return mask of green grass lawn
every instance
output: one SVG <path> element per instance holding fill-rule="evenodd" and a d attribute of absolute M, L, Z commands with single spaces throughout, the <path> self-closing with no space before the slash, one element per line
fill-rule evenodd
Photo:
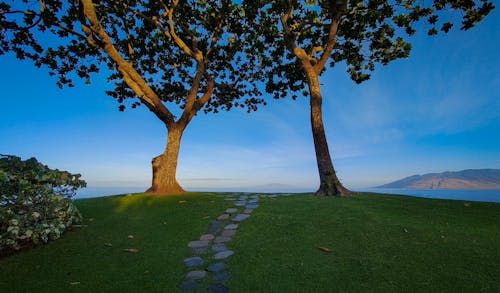
<path fill-rule="evenodd" d="M 234 239 L 228 244 L 236 253 L 226 261 L 233 278 L 226 283 L 232 292 L 461 292 L 500 292 L 500 204 L 452 201 L 386 195 L 364 194 L 348 198 L 325 198 L 299 195 L 272 199 L 261 199 L 260 206 L 249 219 L 241 224 Z M 197 193 L 178 196 L 156 197 L 141 195 L 89 199 L 75 201 L 85 217 L 84 225 L 88 225 L 65 234 L 62 239 L 0 260 L 0 292 L 175 292 L 179 282 L 187 272 L 182 259 L 191 255 L 186 243 L 198 238 L 205 230 L 210 222 L 233 204 L 216 194 Z M 139 253 L 124 252 L 123 248 L 137 248 Z M 332 252 L 323 252 L 317 247 L 330 247 Z"/>

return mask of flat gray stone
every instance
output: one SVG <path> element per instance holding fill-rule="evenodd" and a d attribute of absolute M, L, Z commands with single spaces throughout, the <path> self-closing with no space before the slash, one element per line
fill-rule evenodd
<path fill-rule="evenodd" d="M 232 221 L 239 222 L 246 220 L 250 215 L 248 214 L 240 214 L 236 215 L 236 216 L 232 218 Z"/>
<path fill-rule="evenodd" d="M 234 252 L 230 250 L 227 250 L 219 252 L 214 255 L 214 259 L 218 260 L 219 259 L 225 259 L 227 258 L 233 254 L 234 254 Z"/>
<path fill-rule="evenodd" d="M 227 246 L 225 244 L 221 243 L 217 244 L 214 244 L 212 247 L 212 251 L 216 253 L 229 250 Z"/>
<path fill-rule="evenodd" d="M 215 282 L 224 282 L 230 279 L 231 277 L 231 275 L 227 272 L 218 272 L 220 273 L 216 273 L 212 276 L 212 280 Z"/>
<path fill-rule="evenodd" d="M 186 276 L 187 279 L 202 279 L 206 276 L 207 272 L 203 270 L 197 270 L 193 271 L 190 271 Z"/>
<path fill-rule="evenodd" d="M 238 209 L 236 208 L 228 208 L 226 211 L 227 214 L 232 214 L 237 213 Z"/>
<path fill-rule="evenodd" d="M 236 234 L 236 230 L 223 230 L 221 236 L 226 237 L 231 237 L 235 235 Z"/>
<path fill-rule="evenodd" d="M 223 243 L 227 242 L 231 240 L 231 237 L 221 236 L 219 236 L 215 238 L 214 243 Z"/>
<path fill-rule="evenodd" d="M 209 272 L 213 272 L 216 273 L 226 269 L 227 267 L 225 263 L 219 262 L 218 263 L 212 264 L 207 267 L 207 269 Z"/>
<path fill-rule="evenodd" d="M 193 248 L 207 247 L 208 246 L 210 241 L 206 240 L 199 240 L 197 241 L 192 241 L 188 243 L 188 247 Z"/>
<path fill-rule="evenodd" d="M 244 210 L 243 213 L 248 214 L 252 213 L 254 209 L 250 209 L 248 208 Z"/>
<path fill-rule="evenodd" d="M 222 284 L 218 283 L 214 284 L 213 284 L 208 288 L 208 292 L 211 293 L 226 293 L 230 290 L 227 287 Z"/>
<path fill-rule="evenodd" d="M 221 215 L 216 219 L 221 221 L 225 220 L 228 220 L 230 216 L 229 214 L 223 214 Z"/>
<path fill-rule="evenodd" d="M 236 230 L 238 228 L 238 224 L 228 224 L 230 225 L 226 225 L 224 228 L 224 229 L 229 230 Z"/>
<path fill-rule="evenodd" d="M 194 280 L 187 280 L 180 284 L 178 288 L 179 288 L 179 290 L 184 292 L 191 291 L 195 290 L 198 286 L 200 284 Z M 215 290 L 214 292 L 216 292 Z"/>
<path fill-rule="evenodd" d="M 249 204 L 244 207 L 247 209 L 254 209 L 258 208 L 259 205 L 257 204 Z"/>
<path fill-rule="evenodd" d="M 195 267 L 203 265 L 204 261 L 199 257 L 192 257 L 184 259 L 184 263 L 189 267 Z"/>
<path fill-rule="evenodd" d="M 222 222 L 216 221 L 211 221 L 207 230 L 206 230 L 205 234 L 211 234 L 215 235 L 216 234 L 222 230 Z"/>
<path fill-rule="evenodd" d="M 207 247 L 203 247 L 191 248 L 191 250 L 193 255 L 200 255 L 207 254 L 209 251 L 209 246 L 205 246 Z"/>
<path fill-rule="evenodd" d="M 200 238 L 201 241 L 210 241 L 214 239 L 216 237 L 212 234 L 203 234 Z"/>
<path fill-rule="evenodd" d="M 246 202 L 244 201 L 239 201 L 234 204 L 237 206 L 245 206 L 246 204 Z"/>

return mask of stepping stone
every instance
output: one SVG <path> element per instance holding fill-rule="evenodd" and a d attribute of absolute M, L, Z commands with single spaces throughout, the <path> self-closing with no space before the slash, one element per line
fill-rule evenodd
<path fill-rule="evenodd" d="M 223 236 L 219 236 L 215 238 L 214 243 L 224 243 L 229 241 L 232 239 L 229 237 Z"/>
<path fill-rule="evenodd" d="M 228 214 L 222 214 L 224 215 L 220 215 L 217 219 L 217 220 L 221 220 L 221 221 L 229 219 L 230 215 Z"/>
<path fill-rule="evenodd" d="M 220 234 L 224 237 L 231 237 L 235 235 L 236 234 L 236 230 L 223 230 L 222 234 Z"/>
<path fill-rule="evenodd" d="M 234 252 L 230 250 L 227 250 L 219 252 L 214 255 L 214 259 L 218 260 L 219 259 L 225 259 L 233 254 L 234 254 Z"/>
<path fill-rule="evenodd" d="M 240 214 L 236 215 L 236 216 L 232 218 L 232 221 L 239 222 L 246 220 L 250 215 L 246 214 Z"/>
<path fill-rule="evenodd" d="M 205 234 L 201 236 L 200 239 L 202 241 L 210 241 L 214 239 L 216 237 L 212 234 Z"/>
<path fill-rule="evenodd" d="M 245 206 L 246 204 L 246 202 L 244 201 L 239 201 L 234 204 L 237 206 Z"/>
<path fill-rule="evenodd" d="M 227 272 L 221 272 L 217 273 L 212 276 L 212 280 L 216 282 L 224 282 L 230 279 L 231 277 L 231 275 Z"/>
<path fill-rule="evenodd" d="M 188 243 L 188 247 L 193 248 L 207 247 L 208 246 L 210 241 L 206 240 L 199 240 L 197 241 L 192 241 Z"/>
<path fill-rule="evenodd" d="M 230 225 L 226 225 L 224 228 L 224 229 L 229 230 L 236 230 L 238 228 L 238 224 L 228 224 Z"/>
<path fill-rule="evenodd" d="M 227 287 L 222 284 L 218 283 L 217 284 L 213 284 L 208 288 L 208 292 L 213 293 L 226 293 L 230 290 Z"/>
<path fill-rule="evenodd" d="M 200 255 L 207 254 L 209 252 L 209 248 L 207 245 L 206 247 L 202 247 L 192 248 L 191 249 L 193 255 Z"/>
<path fill-rule="evenodd" d="M 219 244 L 214 244 L 212 247 L 213 252 L 217 253 L 220 252 L 229 250 L 225 244 L 221 243 Z"/>
<path fill-rule="evenodd" d="M 199 257 L 192 257 L 184 259 L 184 263 L 189 267 L 195 267 L 203 265 L 204 261 Z"/>
<path fill-rule="evenodd" d="M 206 276 L 207 272 L 203 270 L 198 270 L 194 271 L 190 271 L 186 276 L 187 279 L 202 279 Z"/>
<path fill-rule="evenodd" d="M 205 233 L 206 234 L 211 234 L 215 235 L 216 234 L 222 230 L 222 222 L 217 221 L 213 221 L 211 222 L 210 222 L 209 226 Z"/>
<path fill-rule="evenodd" d="M 200 284 L 194 280 L 189 280 L 180 284 L 178 288 L 179 288 L 179 290 L 184 292 L 191 291 L 195 290 L 198 286 Z"/>
<path fill-rule="evenodd" d="M 207 269 L 210 272 L 218 273 L 219 272 L 226 269 L 227 267 L 225 263 L 220 262 L 208 266 Z"/>
<path fill-rule="evenodd" d="M 256 204 L 249 204 L 245 206 L 245 208 L 250 209 L 255 209 L 260 205 Z"/>
<path fill-rule="evenodd" d="M 249 208 L 245 209 L 243 213 L 245 214 L 249 214 L 252 213 L 254 209 L 250 209 Z"/>
<path fill-rule="evenodd" d="M 231 214 L 233 214 L 237 212 L 239 210 L 236 208 L 228 208 L 226 211 L 226 213 Z"/>

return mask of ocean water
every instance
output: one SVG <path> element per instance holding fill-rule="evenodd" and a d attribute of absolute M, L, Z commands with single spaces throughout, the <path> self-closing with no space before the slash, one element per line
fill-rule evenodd
<path fill-rule="evenodd" d="M 500 190 L 448 190 L 426 189 L 393 189 L 371 188 L 355 188 L 351 190 L 362 192 L 370 192 L 405 195 L 428 198 L 444 199 L 489 202 L 500 202 Z M 148 187 L 88 187 L 78 191 L 75 198 L 85 198 L 98 197 L 122 194 L 137 193 L 144 192 Z M 244 187 L 242 188 L 188 188 L 188 191 L 226 192 L 251 192 L 274 193 L 295 193 L 314 192 L 314 189 L 272 188 L 258 188 Z"/>
<path fill-rule="evenodd" d="M 457 200 L 476 201 L 489 202 L 500 202 L 500 190 L 466 190 L 458 189 L 460 190 L 442 189 L 398 189 L 376 188 L 363 188 L 361 189 L 356 189 L 356 191 L 365 192 L 371 192 L 391 194 L 396 194 L 405 195 L 428 198 L 444 199 Z"/>

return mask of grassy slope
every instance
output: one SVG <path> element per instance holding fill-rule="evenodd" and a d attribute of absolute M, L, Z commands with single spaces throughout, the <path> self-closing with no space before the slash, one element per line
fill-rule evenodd
<path fill-rule="evenodd" d="M 397 196 L 384 196 L 367 194 L 349 198 L 292 197 L 266 201 L 245 224 L 232 244 L 237 253 L 229 262 L 234 276 L 228 286 L 238 292 L 364 292 L 368 291 L 389 292 L 461 292 L 500 292 L 500 204 L 472 203 L 467 208 L 462 201 L 435 200 Z M 329 253 L 318 250 L 321 245 L 333 249 Z"/>
<path fill-rule="evenodd" d="M 499 291 L 500 261 L 500 204 L 474 203 L 467 207 L 462 202 L 367 194 L 349 198 L 321 198 L 306 196 L 293 196 L 275 199 L 263 199 L 260 206 L 249 219 L 240 225 L 239 231 L 230 245 L 236 252 L 227 262 L 233 277 L 227 284 L 235 292 L 422 291 L 453 291 L 490 292 Z M 100 198 L 76 201 L 85 216 L 87 227 L 66 234 L 62 239 L 42 247 L 0 260 L 0 292 L 32 292 L 36 289 L 43 292 L 172 292 L 186 271 L 182 259 L 190 254 L 186 242 L 198 238 L 212 220 L 232 204 L 212 194 L 191 194 L 159 198 L 144 196 Z M 136 248 L 141 251 L 135 254 L 123 252 L 122 248 Z M 333 251 L 329 253 L 318 250 L 318 246 L 329 246 Z M 188 204 L 179 204 L 179 200 L 187 200 Z M 128 234 L 134 235 L 134 239 L 127 239 Z M 113 243 L 111 248 L 104 243 Z M 77 286 L 70 282 L 81 282 Z"/>
<path fill-rule="evenodd" d="M 85 217 L 84 224 L 89 226 L 65 234 L 63 238 L 48 245 L 0 260 L 0 292 L 168 292 L 168 288 L 174 288 L 185 273 L 183 258 L 190 253 L 186 242 L 197 239 L 207 227 L 207 222 L 218 215 L 230 203 L 215 199 L 215 195 L 189 194 L 180 196 L 158 197 L 139 195 L 131 197 L 113 197 L 78 200 L 77 205 Z M 141 251 L 137 253 L 122 252 L 123 248 L 135 248 Z M 186 200 L 189 202 L 181 205 L 179 200 Z M 104 243 L 111 243 L 113 247 L 108 247 Z M 81 283 L 76 285 L 71 285 L 72 281 Z M 127 235 L 133 235 L 134 239 L 129 239 Z"/>

